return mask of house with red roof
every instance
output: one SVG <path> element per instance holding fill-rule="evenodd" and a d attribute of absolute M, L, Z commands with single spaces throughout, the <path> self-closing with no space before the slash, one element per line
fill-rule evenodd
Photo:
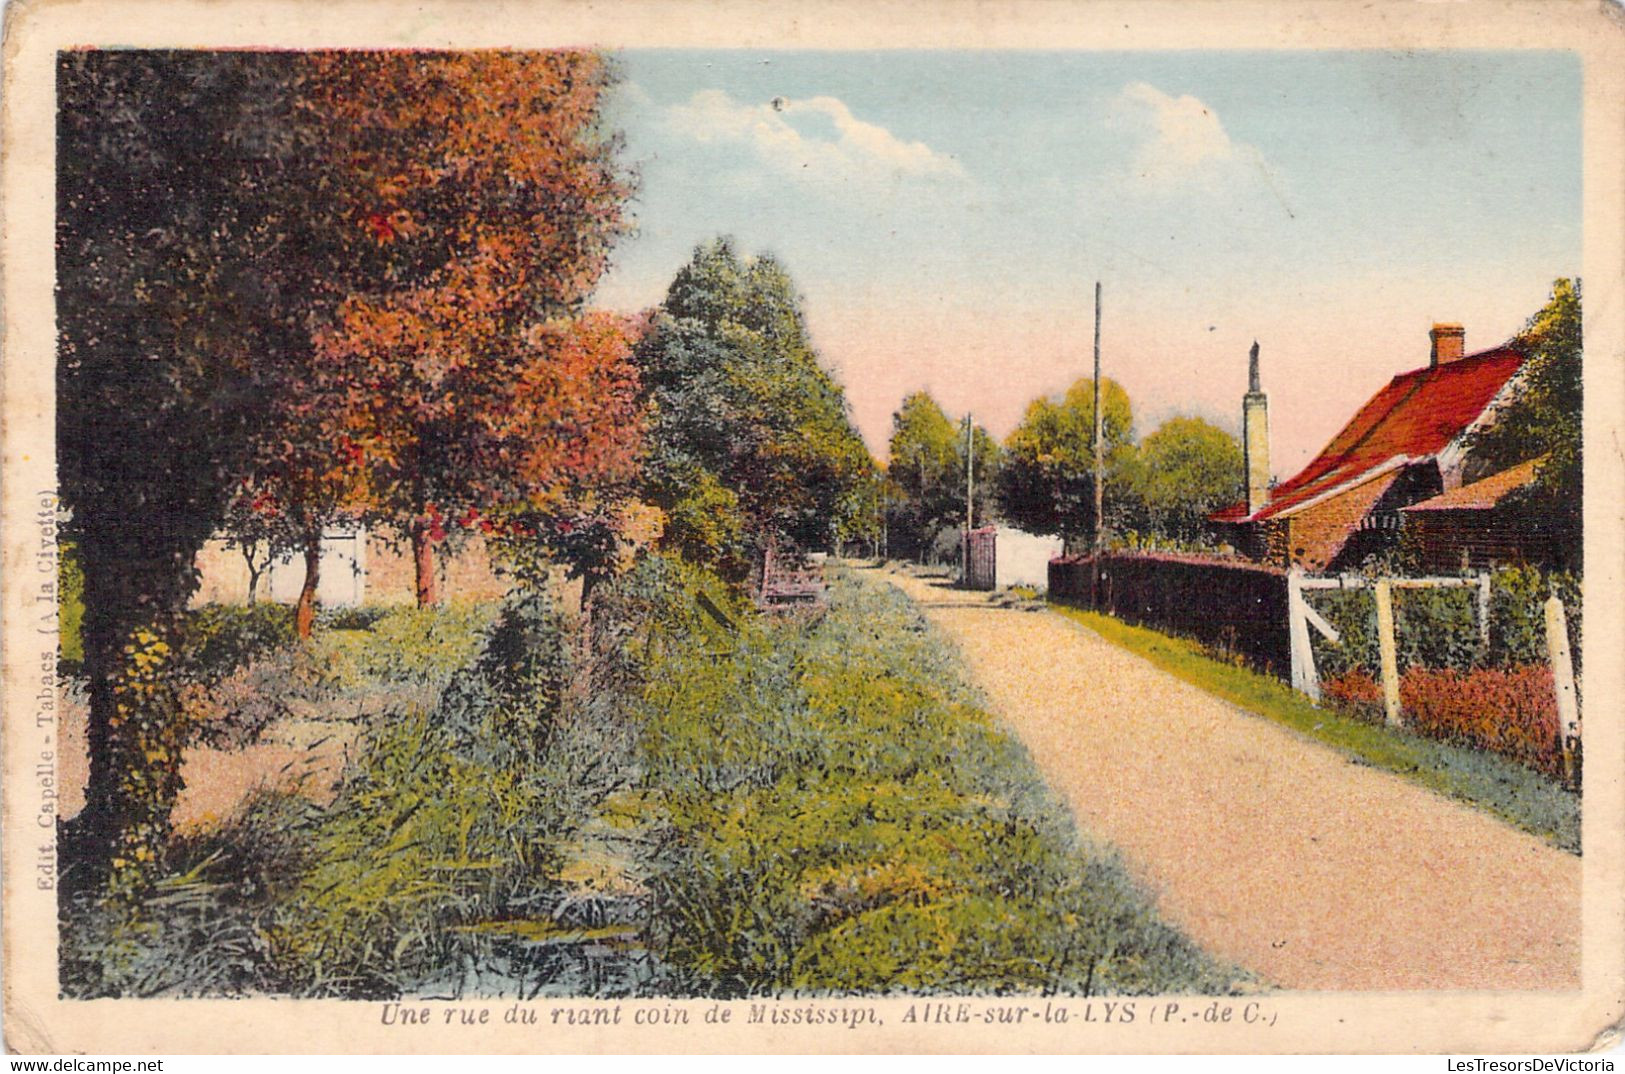
<path fill-rule="evenodd" d="M 1282 566 L 1299 566 L 1314 573 L 1354 568 L 1371 553 L 1393 545 L 1409 520 L 1425 511 L 1456 512 L 1420 524 L 1436 530 L 1432 556 L 1438 564 L 1461 567 L 1461 555 L 1448 536 L 1470 536 L 1474 518 L 1486 519 L 1447 497 L 1490 476 L 1470 451 L 1471 435 L 1491 422 L 1518 389 L 1526 355 L 1509 345 L 1464 354 L 1464 329 L 1458 324 L 1435 324 L 1430 332 L 1430 364 L 1398 375 L 1365 404 L 1302 471 L 1277 484 L 1269 485 L 1267 402 L 1259 384 L 1256 343 L 1244 411 L 1247 499 L 1209 516 L 1217 534 L 1247 557 Z M 1493 555 L 1486 543 L 1477 558 Z"/>
<path fill-rule="evenodd" d="M 1462 569 L 1485 569 L 1508 563 L 1554 563 L 1564 558 L 1563 541 L 1551 518 L 1531 508 L 1514 494 L 1533 486 L 1544 457 L 1528 461 L 1403 508 L 1403 539 L 1423 570 L 1445 572 Z"/>

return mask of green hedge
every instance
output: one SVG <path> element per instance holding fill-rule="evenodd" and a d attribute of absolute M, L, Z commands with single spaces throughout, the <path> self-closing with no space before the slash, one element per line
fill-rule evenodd
<path fill-rule="evenodd" d="M 1489 645 L 1483 645 L 1477 621 L 1477 590 L 1473 588 L 1395 590 L 1394 598 L 1396 646 L 1400 668 L 1419 667 L 1465 671 L 1478 667 L 1514 667 L 1548 662 L 1543 602 L 1554 591 L 1564 602 L 1573 657 L 1579 665 L 1582 609 L 1578 576 L 1564 572 L 1546 573 L 1520 566 L 1492 572 Z M 1367 589 L 1313 591 L 1307 596 L 1313 606 L 1342 636 L 1336 645 L 1312 633 L 1317 668 L 1323 677 L 1336 678 L 1353 671 L 1379 672 L 1374 593 Z"/>

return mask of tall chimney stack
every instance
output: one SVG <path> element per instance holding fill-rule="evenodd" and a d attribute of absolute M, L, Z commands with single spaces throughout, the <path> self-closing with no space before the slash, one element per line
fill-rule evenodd
<path fill-rule="evenodd" d="M 1261 389 L 1259 362 L 1259 344 L 1255 341 L 1252 346 L 1249 358 L 1249 390 L 1244 397 L 1243 420 L 1243 442 L 1248 516 L 1255 514 L 1268 503 L 1270 475 L 1267 397 Z"/>
<path fill-rule="evenodd" d="M 1464 353 L 1464 327 L 1458 323 L 1435 323 L 1429 333 L 1431 345 L 1430 367 L 1436 367 L 1460 359 Z"/>

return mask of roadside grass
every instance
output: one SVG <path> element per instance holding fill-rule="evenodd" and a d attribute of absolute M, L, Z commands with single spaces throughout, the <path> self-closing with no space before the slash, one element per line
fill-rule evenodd
<path fill-rule="evenodd" d="M 1249 712 L 1274 721 L 1336 749 L 1355 762 L 1398 774 L 1427 788 L 1490 813 L 1566 851 L 1580 854 L 1580 798 L 1526 767 L 1492 753 L 1429 738 L 1359 719 L 1315 704 L 1280 680 L 1205 656 L 1198 643 L 1129 624 L 1103 614 L 1051 600 L 1052 609 L 1094 631 L 1104 639 L 1149 660 L 1159 668 Z"/>
<path fill-rule="evenodd" d="M 951 648 L 899 592 L 843 572 L 836 574 L 828 613 L 814 622 L 748 622 L 728 651 L 692 643 L 670 646 L 650 669 L 643 756 L 650 790 L 660 804 L 659 850 L 651 864 L 651 939 L 667 966 L 666 988 L 675 993 L 713 995 L 884 993 L 933 994 L 1226 992 L 1245 984 L 1164 922 L 1110 851 L 1085 844 L 1019 744 L 983 710 Z"/>
<path fill-rule="evenodd" d="M 1110 850 L 1083 841 L 1023 750 L 984 710 L 953 650 L 893 588 L 838 572 L 829 609 L 818 617 L 763 618 L 704 570 L 654 555 L 597 595 L 588 631 L 541 592 L 515 592 L 498 608 L 392 613 L 337 623 L 311 647 L 332 660 L 320 688 L 361 700 L 366 729 L 335 797 L 325 808 L 289 792 L 260 792 L 220 826 L 172 840 L 157 887 L 133 907 L 83 890 L 61 902 L 61 986 L 65 997 L 298 995 L 354 998 L 575 995 L 1087 994 L 1224 993 L 1254 987 L 1243 972 L 1218 964 L 1164 922 Z M 257 631 L 221 626 L 222 660 L 265 661 Z"/>

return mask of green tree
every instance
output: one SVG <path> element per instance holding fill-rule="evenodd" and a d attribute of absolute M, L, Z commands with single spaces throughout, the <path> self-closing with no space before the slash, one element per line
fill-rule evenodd
<path fill-rule="evenodd" d="M 808 337 L 799 299 L 789 275 L 773 257 L 741 258 L 725 238 L 700 247 L 675 278 L 636 356 L 650 407 L 649 498 L 667 513 L 666 544 L 738 577 L 769 538 L 787 539 L 804 548 L 830 548 L 861 529 L 865 502 L 856 490 L 875 475 L 874 461 L 850 421 L 842 388 L 822 367 Z"/>
<path fill-rule="evenodd" d="M 1167 540 L 1189 542 L 1200 540 L 1206 531 L 1206 515 L 1241 496 L 1243 488 L 1243 455 L 1238 439 L 1216 426 L 1196 417 L 1176 417 L 1167 421 L 1142 441 L 1127 469 L 1134 510 L 1139 513 L 1151 535 Z"/>
<path fill-rule="evenodd" d="M 887 514 L 890 550 L 905 557 L 924 558 L 938 533 L 945 528 L 962 528 L 965 518 L 966 448 L 963 422 L 953 422 L 928 392 L 920 390 L 907 396 L 894 414 L 888 473 L 893 491 Z M 996 483 L 1001 454 L 998 444 L 984 428 L 975 425 L 972 436 L 974 458 L 975 520 L 979 523 L 994 515 Z"/>
<path fill-rule="evenodd" d="M 1094 421 L 1093 380 L 1077 380 L 1060 399 L 1042 398 L 1032 401 L 1018 427 L 1007 437 L 998 484 L 998 499 L 1003 515 L 1017 526 L 1037 534 L 1061 536 L 1069 549 L 1091 539 L 1094 528 L 1093 471 Z M 1105 510 L 1109 520 L 1128 492 L 1125 478 L 1133 457 L 1133 426 L 1130 399 L 1121 386 L 1108 379 L 1102 382 L 1105 465 Z"/>
<path fill-rule="evenodd" d="M 112 863 L 116 887 L 134 891 L 155 865 L 168 831 L 168 812 L 180 786 L 180 753 L 184 740 L 172 671 L 177 621 L 197 583 L 193 558 L 217 526 L 271 424 L 270 404 L 289 375 L 290 357 L 308 348 L 308 321 L 318 306 L 315 264 L 328 228 L 301 181 L 320 131 L 293 107 L 290 87 L 300 74 L 297 60 L 266 54 L 118 50 L 61 52 L 57 70 L 57 438 L 59 487 L 84 576 L 83 646 L 90 702 L 87 804 L 75 829 L 90 860 Z"/>
<path fill-rule="evenodd" d="M 952 523 L 956 512 L 963 513 L 964 478 L 960 462 L 960 431 L 928 392 L 918 391 L 907 396 L 893 416 L 887 471 L 893 494 L 887 510 L 888 542 L 890 554 L 916 559 L 922 559 L 938 530 Z"/>
<path fill-rule="evenodd" d="M 1565 566 L 1580 568 L 1583 537 L 1582 477 L 1583 346 L 1581 280 L 1561 278 L 1554 282 L 1550 299 L 1528 322 L 1512 345 L 1528 353 L 1521 390 L 1492 424 L 1472 437 L 1472 453 L 1492 472 L 1540 457 L 1534 484 L 1511 497 L 1511 503 L 1553 528 Z"/>

